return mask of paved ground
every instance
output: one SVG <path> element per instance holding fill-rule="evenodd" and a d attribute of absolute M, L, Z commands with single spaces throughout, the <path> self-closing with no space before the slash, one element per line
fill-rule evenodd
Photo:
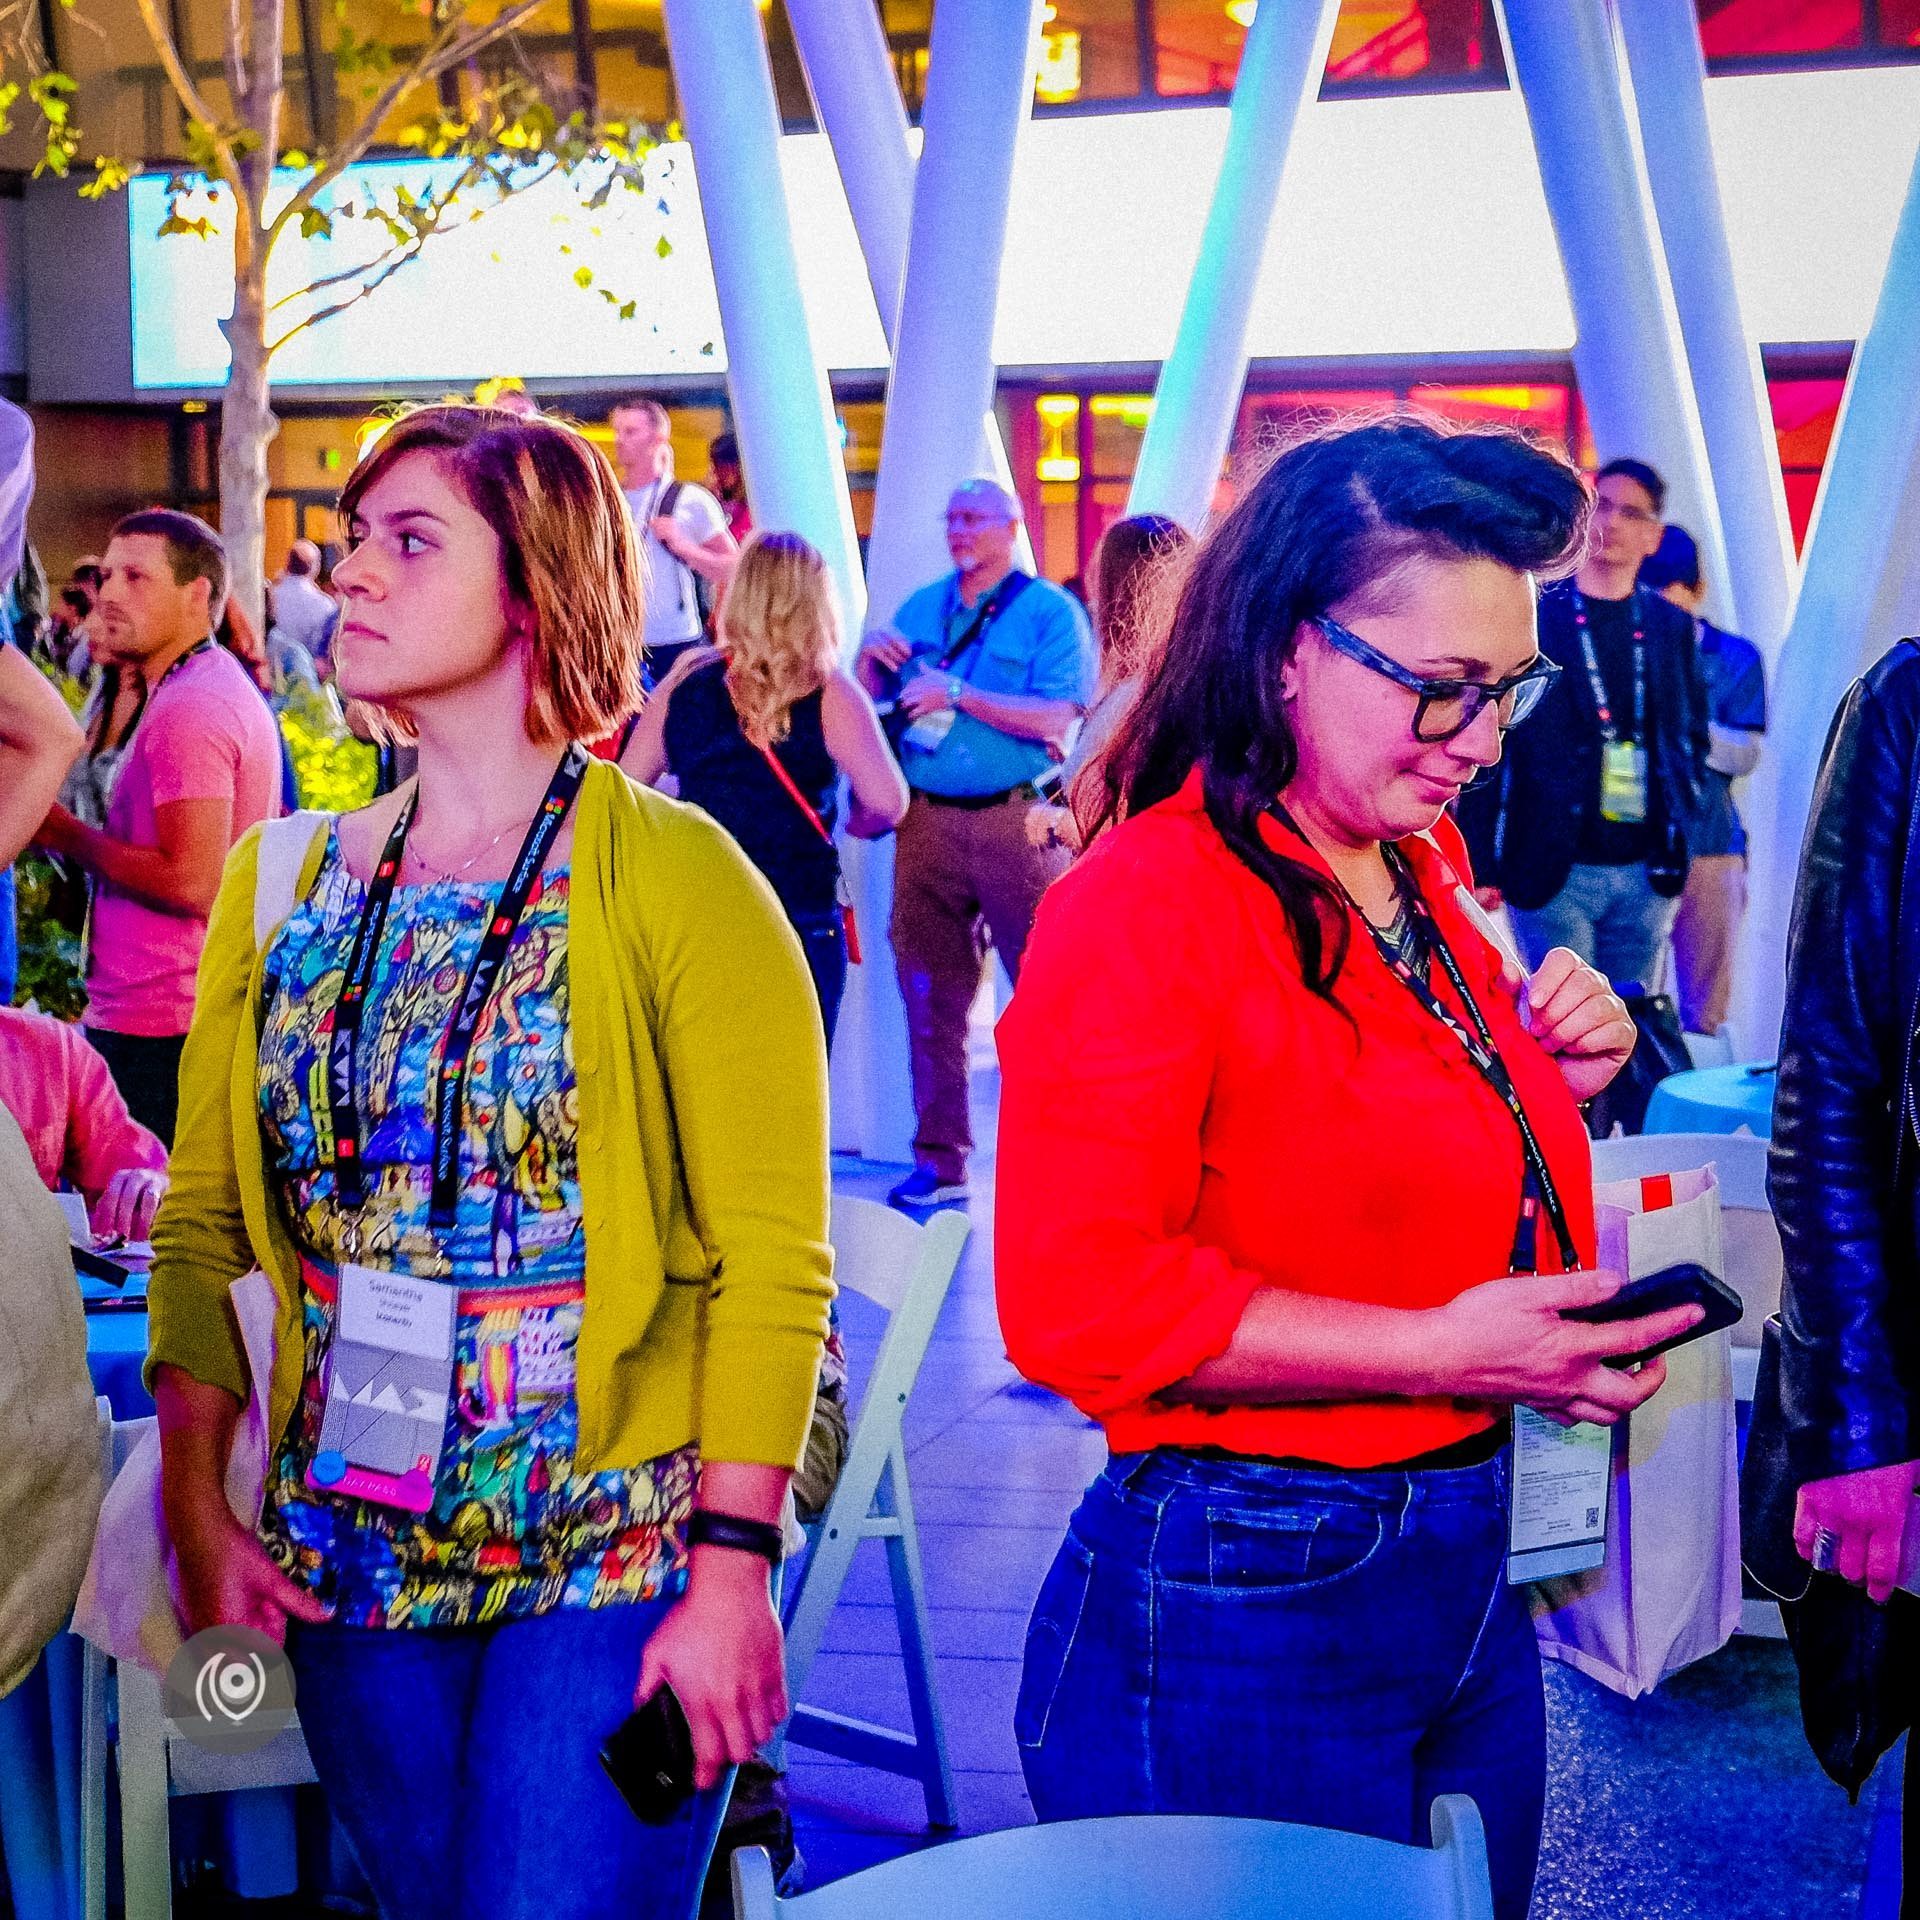
<path fill-rule="evenodd" d="M 1535 1920 L 1795 1920 L 1812 1915 L 1891 1920 L 1897 1909 L 1897 1765 L 1886 1765 L 1857 1810 L 1819 1774 L 1800 1737 L 1790 1662 L 1781 1643 L 1741 1641 L 1633 1704 L 1550 1663 L 1550 1804 Z M 1010 1730 L 1026 1616 L 1080 1490 L 1105 1458 L 1100 1434 L 1061 1402 L 1021 1381 L 1005 1358 L 995 1322 L 990 1268 L 991 1152 L 975 1165 L 975 1230 L 908 1413 L 907 1433 L 963 1834 L 1032 1820 Z M 813 1885 L 930 1843 L 918 1788 L 905 1781 L 794 1750 L 791 1778 L 797 1830 Z M 881 1549 L 864 1547 L 806 1694 L 809 1702 L 906 1724 L 905 1696 Z M 857 1380 L 881 1316 L 854 1300 L 845 1310 Z M 845 1191 L 884 1194 L 890 1172 L 845 1162 L 838 1182 Z M 990 1143 L 994 1079 L 986 1066 L 977 1076 L 977 1126 Z"/>

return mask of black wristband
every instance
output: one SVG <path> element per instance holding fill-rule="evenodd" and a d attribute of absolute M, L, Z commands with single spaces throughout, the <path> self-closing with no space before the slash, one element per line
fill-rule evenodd
<path fill-rule="evenodd" d="M 784 1555 L 784 1534 L 779 1525 L 697 1508 L 692 1514 L 688 1525 L 687 1538 L 690 1546 L 708 1545 L 737 1549 L 755 1554 L 774 1566 L 779 1565 Z"/>

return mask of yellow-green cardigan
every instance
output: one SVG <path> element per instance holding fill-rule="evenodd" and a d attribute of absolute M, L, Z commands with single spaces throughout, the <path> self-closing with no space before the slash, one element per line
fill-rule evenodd
<path fill-rule="evenodd" d="M 570 1002 L 579 1117 L 579 1172 L 585 1228 L 585 1306 L 578 1347 L 579 1472 L 626 1468 L 696 1441 L 707 1459 L 794 1467 L 804 1450 L 831 1295 L 826 1068 L 819 1015 L 800 946 L 770 888 L 723 830 L 698 811 L 636 786 L 610 764 L 594 762 L 576 802 L 568 918 Z M 257 1089 L 263 970 L 253 931 L 258 829 L 235 846 L 213 911 L 183 1060 L 171 1189 L 155 1225 L 147 1378 L 161 1362 L 246 1398 L 250 1378 L 227 1295 L 231 1282 L 257 1264 L 273 1279 L 279 1302 L 277 1355 L 268 1400 L 270 1434 L 283 1435 L 301 1389 L 303 1347 L 297 1251 L 265 1178 Z M 298 897 L 312 887 L 325 850 L 321 831 L 300 868 Z"/>

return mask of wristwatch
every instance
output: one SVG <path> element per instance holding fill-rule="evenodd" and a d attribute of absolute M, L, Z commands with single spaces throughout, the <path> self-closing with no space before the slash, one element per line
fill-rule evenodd
<path fill-rule="evenodd" d="M 709 1545 L 736 1549 L 752 1553 L 776 1567 L 784 1556 L 784 1537 L 780 1525 L 697 1508 L 690 1517 L 687 1532 L 689 1546 Z"/>

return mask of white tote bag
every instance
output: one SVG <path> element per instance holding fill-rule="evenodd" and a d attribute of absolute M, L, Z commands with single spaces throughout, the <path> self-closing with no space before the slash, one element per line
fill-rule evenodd
<path fill-rule="evenodd" d="M 130 1447 L 104 1498 L 91 1556 L 73 1616 L 73 1631 L 117 1660 L 133 1662 L 161 1676 L 183 1643 L 176 1561 L 164 1518 L 157 1419 L 131 1422 Z M 236 1518 L 251 1530 L 260 1522 L 270 1446 L 266 1401 L 275 1355 L 276 1298 L 271 1280 L 257 1268 L 232 1283 L 231 1295 L 252 1382 L 251 1396 L 236 1428 L 226 1479 L 227 1501 Z M 255 899 L 255 948 L 263 947 L 294 905 L 299 870 L 320 824 L 332 817 L 304 811 L 267 824 L 260 840 Z"/>
<path fill-rule="evenodd" d="M 1615 1430 L 1611 1512 L 1606 1561 L 1589 1572 L 1540 1583 L 1534 1588 L 1535 1626 L 1541 1650 L 1631 1698 L 1651 1690 L 1666 1676 L 1722 1648 L 1738 1628 L 1741 1610 L 1735 1423 L 1729 1330 L 1669 1350 L 1665 1386 Z M 1720 1278 L 1725 1276 L 1719 1187 L 1709 1168 L 1598 1186 L 1599 1265 L 1638 1278 L 1681 1261 L 1695 1261 Z"/>

